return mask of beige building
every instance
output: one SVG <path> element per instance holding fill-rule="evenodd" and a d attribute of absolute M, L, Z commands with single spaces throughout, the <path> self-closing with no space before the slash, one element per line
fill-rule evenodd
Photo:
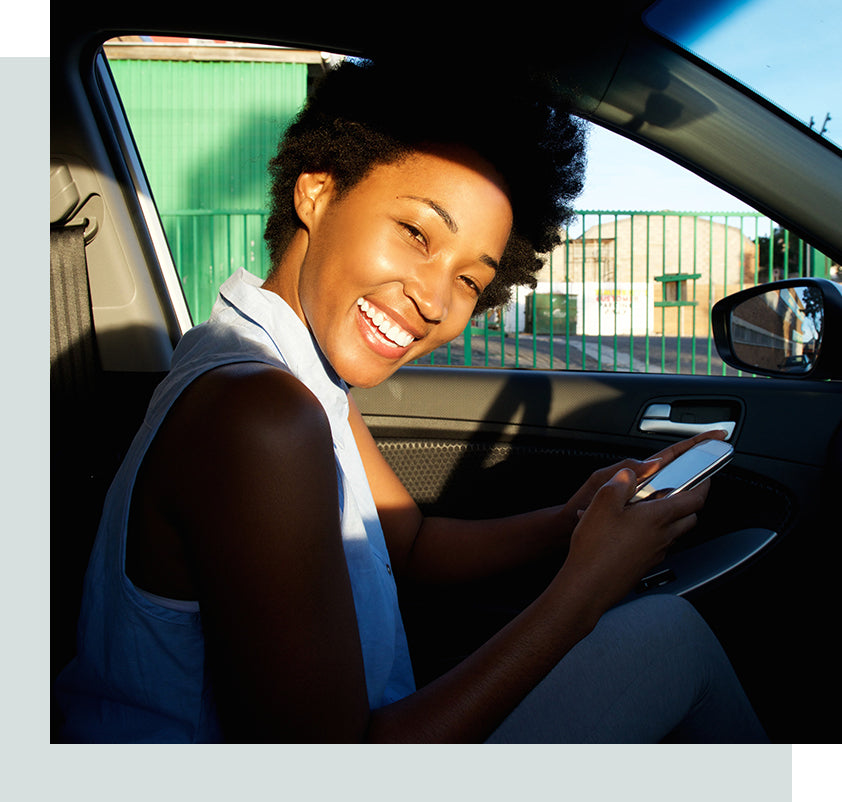
<path fill-rule="evenodd" d="M 741 218 L 721 218 L 664 213 L 650 214 L 586 216 L 586 222 L 598 221 L 586 229 L 583 236 L 567 239 L 553 252 L 551 261 L 538 278 L 544 291 L 563 292 L 576 296 L 585 333 L 607 332 L 626 333 L 621 318 L 627 307 L 639 307 L 633 327 L 638 330 L 644 313 L 646 329 L 653 334 L 708 335 L 710 307 L 715 301 L 747 284 L 754 284 L 756 274 L 755 243 L 740 227 Z M 587 314 L 589 308 L 600 312 Z"/>

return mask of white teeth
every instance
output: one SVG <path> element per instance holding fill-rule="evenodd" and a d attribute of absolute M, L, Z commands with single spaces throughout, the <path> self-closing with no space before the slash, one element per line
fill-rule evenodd
<path fill-rule="evenodd" d="M 357 304 L 361 310 L 371 321 L 374 326 L 386 337 L 401 347 L 406 347 L 414 340 L 413 336 L 388 319 L 385 314 L 374 308 L 366 301 L 362 298 L 358 298 Z"/>

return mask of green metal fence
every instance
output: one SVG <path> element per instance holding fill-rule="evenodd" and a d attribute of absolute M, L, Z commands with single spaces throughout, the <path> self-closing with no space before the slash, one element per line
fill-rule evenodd
<path fill-rule="evenodd" d="M 582 211 L 562 234 L 562 244 L 551 254 L 534 291 L 519 287 L 510 304 L 476 318 L 458 339 L 427 356 L 422 364 L 709 374 L 728 372 L 718 359 L 710 334 L 709 311 L 714 302 L 728 293 L 754 283 L 794 275 L 836 275 L 828 260 L 768 219 L 757 214 L 602 211 Z M 308 95 L 308 64 L 257 60 L 253 51 L 228 62 L 216 60 L 220 51 L 209 47 L 203 61 L 171 60 L 172 52 L 123 58 L 115 50 L 109 57 L 159 209 L 194 321 L 207 319 L 221 283 L 240 266 L 264 277 L 270 269 L 263 241 L 266 193 L 266 166 L 280 135 Z"/>
<path fill-rule="evenodd" d="M 162 213 L 162 220 L 190 311 L 195 323 L 207 320 L 221 284 L 240 267 L 264 278 L 269 272 L 269 259 L 263 240 L 266 218 L 265 210 L 239 210 L 234 212 L 218 210 L 182 210 Z"/>
<path fill-rule="evenodd" d="M 808 275 L 836 277 L 831 261 L 768 219 L 755 213 L 684 213 L 605 211 L 581 211 L 562 234 L 562 244 L 552 252 L 534 290 L 518 288 L 508 306 L 494 309 L 473 320 L 460 337 L 417 363 L 428 365 L 708 374 L 733 374 L 718 358 L 710 330 L 710 308 L 720 298 L 743 287 L 779 278 Z M 265 211 L 194 210 L 163 213 L 163 221 L 195 321 L 206 319 L 221 283 L 240 266 L 264 277 L 270 268 L 262 239 Z"/>
<path fill-rule="evenodd" d="M 773 223 L 757 214 L 584 211 L 564 233 L 562 246 L 551 253 L 536 292 L 518 291 L 509 306 L 473 323 L 459 344 L 430 355 L 429 364 L 479 364 L 491 367 L 519 367 L 708 374 L 727 371 L 714 351 L 708 313 L 714 302 L 729 292 L 763 280 L 769 265 L 779 264 L 785 255 L 771 250 Z"/>
<path fill-rule="evenodd" d="M 236 61 L 215 60 L 220 50 L 206 47 L 204 61 L 170 57 L 179 53 L 177 48 L 145 49 L 150 58 L 122 58 L 113 50 L 109 60 L 158 208 L 167 211 L 162 215 L 170 244 L 180 266 L 183 285 L 195 321 L 206 319 L 220 283 L 240 265 L 262 274 L 266 268 L 262 241 L 267 190 L 267 166 L 283 133 L 307 97 L 309 66 L 303 62 L 249 60 L 248 52 Z"/>

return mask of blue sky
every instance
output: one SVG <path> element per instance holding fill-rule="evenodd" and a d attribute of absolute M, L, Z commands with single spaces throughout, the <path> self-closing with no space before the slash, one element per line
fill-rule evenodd
<path fill-rule="evenodd" d="M 839 64 L 839 32 L 842 28 L 842 4 L 837 0 L 752 0 L 728 11 L 728 26 L 717 26 L 698 35 L 691 44 L 693 50 L 807 123 L 812 116 L 819 131 L 828 112 L 832 115 L 826 135 L 838 143 L 842 140 L 842 68 Z M 712 211 L 742 211 L 750 208 L 685 170 L 614 134 L 595 128 L 591 135 L 588 170 L 585 190 L 576 205 L 578 209 Z"/>

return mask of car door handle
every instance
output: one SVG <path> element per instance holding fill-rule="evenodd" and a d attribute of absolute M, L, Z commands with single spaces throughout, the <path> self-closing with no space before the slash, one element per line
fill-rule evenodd
<path fill-rule="evenodd" d="M 730 439 L 733 434 L 736 424 L 733 420 L 693 423 L 670 420 L 671 406 L 667 403 L 656 403 L 649 406 L 645 411 L 641 420 L 639 428 L 643 432 L 675 435 L 685 437 L 717 429 L 726 431 L 726 440 Z"/>

